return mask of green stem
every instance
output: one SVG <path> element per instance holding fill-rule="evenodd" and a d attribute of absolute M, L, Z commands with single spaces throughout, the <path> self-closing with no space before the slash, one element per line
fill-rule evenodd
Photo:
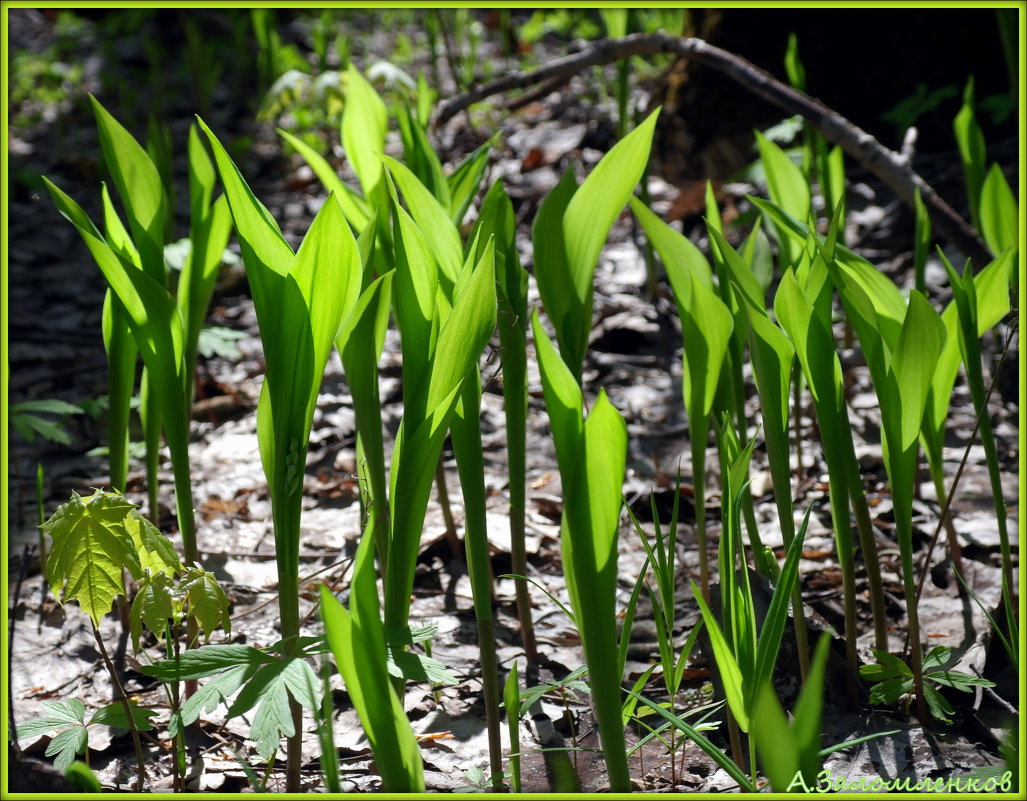
<path fill-rule="evenodd" d="M 502 788 L 502 759 L 500 699 L 500 688 L 492 606 L 493 577 L 488 549 L 486 507 L 485 471 L 479 419 L 481 411 L 481 381 L 479 372 L 475 370 L 464 382 L 459 405 L 451 427 L 451 433 L 465 506 L 465 548 L 479 638 L 479 647 L 490 756 L 491 782 L 497 791 Z"/>
<path fill-rule="evenodd" d="M 887 620 L 879 557 L 869 509 L 852 441 L 847 439 L 849 468 L 846 472 L 850 501 L 855 515 L 860 545 L 867 573 L 877 650 L 888 651 Z"/>
<path fill-rule="evenodd" d="M 185 561 L 191 564 L 199 564 L 199 557 L 196 539 L 196 531 L 192 492 L 192 480 L 188 447 L 188 419 L 184 424 L 184 431 L 180 431 L 178 437 L 168 437 L 174 474 L 176 514 L 182 538 Z"/>
<path fill-rule="evenodd" d="M 279 618 L 285 656 L 291 656 L 297 647 L 300 630 L 299 599 L 299 552 L 302 481 L 291 493 L 285 487 L 279 495 L 272 491 L 272 512 L 277 552 L 277 563 L 279 582 Z M 286 793 L 301 792 L 300 784 L 302 757 L 302 709 L 291 695 L 289 706 L 295 733 L 287 738 L 286 759 Z"/>

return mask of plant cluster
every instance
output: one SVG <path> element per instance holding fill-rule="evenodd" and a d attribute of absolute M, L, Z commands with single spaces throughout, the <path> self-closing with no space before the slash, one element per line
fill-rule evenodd
<path fill-rule="evenodd" d="M 929 563 L 915 564 L 911 502 L 921 454 L 946 499 L 940 451 L 952 389 L 961 364 L 970 387 L 994 486 L 1003 557 L 1004 642 L 1017 642 L 1011 555 L 978 340 L 1007 315 L 1017 249 L 1015 199 L 997 167 L 985 172 L 983 140 L 973 122 L 972 95 L 957 125 L 977 226 L 997 258 L 978 272 L 946 263 L 954 300 L 939 314 L 923 283 L 905 293 L 844 243 L 845 181 L 840 152 L 811 136 L 800 167 L 767 137 L 757 138 L 770 199 L 750 198 L 761 217 L 739 250 L 728 241 L 712 191 L 707 194 L 708 257 L 634 195 L 646 169 L 659 110 L 638 121 L 622 116 L 624 135 L 580 184 L 571 167 L 544 200 L 533 223 L 534 273 L 544 310 L 528 308 L 528 279 L 516 246 L 513 208 L 501 181 L 480 191 L 492 142 L 488 142 L 447 173 L 427 134 L 434 94 L 423 80 L 389 106 L 352 63 L 343 75 L 341 141 L 358 186 L 349 185 L 306 141 L 282 130 L 282 136 L 308 163 L 330 194 L 295 252 L 215 133 L 202 119 L 189 131 L 190 248 L 176 286 L 166 268 L 169 187 L 151 154 L 94 99 L 103 153 L 128 225 L 103 187 L 103 232 L 68 195 L 46 179 L 53 201 L 78 230 L 110 287 L 103 317 L 109 367 L 111 484 L 123 490 L 127 461 L 127 420 L 138 357 L 146 367 L 139 390 L 149 449 L 150 512 L 154 514 L 160 437 L 170 447 L 183 563 L 165 537 L 115 491 L 73 498 L 42 527 L 53 538 L 45 574 L 59 600 L 77 600 L 95 626 L 135 581 L 129 624 L 136 649 L 145 629 L 166 643 L 165 656 L 142 670 L 166 684 L 179 770 L 185 729 L 223 704 L 230 718 L 247 714 L 257 755 L 270 764 L 285 740 L 286 790 L 299 791 L 304 712 L 319 721 L 326 787 L 339 790 L 328 677 L 333 662 L 365 730 L 386 792 L 423 791 L 420 749 L 402 705 L 406 681 L 452 681 L 443 665 L 410 649 L 432 635 L 410 625 L 411 590 L 428 500 L 447 436 L 455 453 L 465 511 L 464 544 L 478 630 L 491 766 L 474 781 L 520 788 L 520 718 L 545 691 L 589 690 L 611 790 L 631 790 L 625 725 L 636 719 L 673 754 L 687 741 L 698 745 L 747 791 L 761 787 L 760 770 L 779 791 L 799 772 L 811 781 L 827 752 L 818 741 L 828 638 L 811 648 L 802 621 L 797 569 L 810 512 L 797 528 L 791 483 L 794 394 L 809 389 L 830 477 L 830 507 L 844 591 L 847 668 L 874 683 L 873 703 L 915 702 L 922 718 L 953 714 L 939 687 L 967 690 L 989 682 L 948 669 L 956 655 L 943 648 L 924 653 L 916 606 Z M 650 540 L 635 523 L 647 556 L 619 632 L 616 593 L 628 430 L 604 391 L 592 400 L 582 378 L 593 317 L 594 273 L 609 230 L 628 206 L 667 273 L 682 331 L 683 395 L 689 425 L 700 573 L 693 590 L 703 617 L 680 648 L 675 643 L 675 606 L 679 593 L 677 515 Z M 266 365 L 256 417 L 260 454 L 270 493 L 277 559 L 281 640 L 268 648 L 198 642 L 229 623 L 224 593 L 199 564 L 188 451 L 194 368 L 206 307 L 233 227 L 252 291 Z M 528 337 L 533 341 L 564 494 L 560 542 L 572 618 L 582 637 L 585 666 L 556 688 L 522 688 L 516 665 L 503 683 L 496 657 L 481 432 L 481 355 L 497 331 L 503 356 L 514 573 L 523 578 Z M 320 382 L 333 351 L 340 357 L 354 401 L 363 523 L 345 604 L 326 586 L 320 592 L 321 635 L 304 636 L 299 608 L 303 477 Z M 908 642 L 898 657 L 888 636 L 876 547 L 852 437 L 835 321 L 841 315 L 859 340 L 879 402 L 908 620 Z M 89 726 L 99 723 L 132 728 L 141 776 L 145 763 L 138 736 L 154 716 L 124 699 L 87 717 L 78 701 L 57 702 L 22 732 L 59 731 L 48 750 L 65 766 L 87 749 Z M 783 565 L 762 540 L 748 487 L 750 460 L 759 436 L 767 449 L 785 549 Z M 401 338 L 403 417 L 387 464 L 377 370 L 390 324 Z M 629 689 L 624 686 L 627 640 L 641 591 L 653 599 L 661 659 Z M 682 673 L 702 627 L 710 642 L 724 702 L 686 710 L 681 703 Z M 805 687 L 788 721 L 771 681 L 791 607 Z M 868 575 L 879 664 L 858 666 L 855 578 L 860 564 Z M 527 581 L 517 591 L 526 661 L 537 662 Z M 720 537 L 713 560 L 706 498 L 712 476 L 719 475 Z M 769 610 L 757 616 L 749 567 L 775 586 Z M 717 709 L 724 712 L 731 757 L 708 738 Z M 391 117 L 399 130 L 403 159 L 383 155 Z M 761 419 L 750 420 L 746 408 L 747 372 L 760 399 Z M 512 748 L 504 770 L 500 728 L 504 705 Z M 831 219 L 823 226 L 813 212 L 815 187 Z M 668 701 L 655 701 L 649 683 L 659 673 Z M 777 269 L 756 264 L 773 242 Z M 719 609 L 710 601 L 714 575 L 719 578 Z M 274 32 L 255 12 L 272 52 Z M 606 14 L 605 25 L 622 30 L 627 21 Z M 720 464 L 706 465 L 710 438 Z"/>

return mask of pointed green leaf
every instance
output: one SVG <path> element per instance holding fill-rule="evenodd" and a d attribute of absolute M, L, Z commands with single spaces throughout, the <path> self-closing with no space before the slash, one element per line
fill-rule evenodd
<path fill-rule="evenodd" d="M 909 308 L 891 362 L 887 391 L 881 398 L 886 435 L 889 431 L 895 447 L 904 451 L 916 441 L 921 426 L 934 372 L 946 335 L 944 323 L 925 298 L 913 289 L 910 294 Z"/>
<path fill-rule="evenodd" d="M 754 708 L 754 724 L 751 736 L 754 737 L 763 771 L 768 778 L 774 791 L 783 793 L 789 787 L 799 768 L 799 747 L 771 683 L 765 682 L 761 684 Z"/>
<path fill-rule="evenodd" d="M 727 702 L 740 728 L 744 731 L 749 732 L 749 719 L 745 702 L 743 677 L 733 653 L 725 638 L 720 626 L 696 585 L 692 582 L 693 593 L 699 605 L 703 620 L 708 630 L 713 651 L 723 681 Z"/>
<path fill-rule="evenodd" d="M 659 113 L 659 108 L 612 148 L 600 161 L 567 204 L 562 223 L 568 265 L 572 284 L 579 299 L 590 299 L 592 280 L 600 252 L 612 225 L 621 212 L 642 176 L 649 158 L 654 129 Z M 585 306 L 590 310 L 592 305 L 589 301 Z"/>
<path fill-rule="evenodd" d="M 684 349 L 684 391 L 689 415 L 706 416 L 710 414 L 733 327 L 733 318 L 731 313 L 716 294 L 702 286 L 694 277 L 690 277 L 691 285 L 691 294 L 685 316 L 681 320 Z"/>
<path fill-rule="evenodd" d="M 994 254 L 1000 255 L 1010 248 L 1016 248 L 1018 240 L 1018 210 L 1016 201 L 1012 191 L 1001 170 L 997 164 L 993 164 L 983 183 L 979 208 L 981 232 L 988 246 Z"/>
<path fill-rule="evenodd" d="M 665 267 L 676 298 L 687 307 L 690 297 L 691 285 L 689 279 L 690 274 L 708 289 L 713 290 L 712 274 L 709 264 L 699 249 L 687 238 L 665 223 L 636 197 L 632 196 L 627 201 Z"/>
<path fill-rule="evenodd" d="M 496 134 L 468 155 L 454 170 L 448 179 L 451 211 L 450 217 L 455 224 L 460 225 L 480 187 L 492 148 L 500 135 Z"/>
<path fill-rule="evenodd" d="M 171 419 L 184 418 L 184 411 L 179 410 L 183 401 L 184 386 L 182 373 L 183 333 L 181 316 L 174 300 L 165 287 L 142 271 L 126 265 L 106 243 L 79 205 L 44 176 L 44 181 L 60 212 L 74 224 L 127 314 L 134 339 Z"/>
<path fill-rule="evenodd" d="M 424 789 L 423 769 L 417 743 L 386 669 L 386 648 L 373 572 L 371 540 L 365 537 L 358 548 L 351 591 L 352 612 L 346 610 L 325 587 L 321 588 L 321 614 L 325 627 L 325 635 L 374 753 L 376 763 L 386 789 L 391 792 L 418 792 Z"/>
<path fill-rule="evenodd" d="M 383 160 L 412 217 L 429 245 L 441 271 L 451 285 L 456 282 L 463 264 L 463 251 L 458 230 L 445 208 L 421 182 L 413 172 L 402 163 L 386 155 Z"/>
<path fill-rule="evenodd" d="M 774 588 L 773 595 L 759 637 L 755 659 L 754 682 L 750 685 L 750 703 L 756 700 L 751 694 L 765 683 L 771 681 L 788 615 L 789 604 L 798 576 L 798 565 L 812 507 L 807 510 L 802 525 L 789 546 L 779 580 Z"/>
<path fill-rule="evenodd" d="M 967 195 L 974 227 L 980 229 L 979 201 L 985 177 L 986 153 L 986 146 L 983 134 L 975 116 L 974 81 L 971 75 L 964 90 L 963 105 L 952 123 L 963 167 L 966 184 Z"/>
<path fill-rule="evenodd" d="M 146 274 L 162 285 L 166 283 L 166 273 L 163 254 L 166 195 L 158 172 L 148 154 L 131 135 L 94 97 L 89 95 L 96 118 L 104 157 L 126 209 L 133 241 L 138 249 L 142 268 Z"/>
<path fill-rule="evenodd" d="M 315 150 L 293 134 L 281 129 L 276 130 L 304 159 L 329 193 L 334 195 L 341 207 L 346 219 L 354 230 L 363 230 L 371 218 L 372 214 L 367 202 L 362 196 L 341 180 L 329 162 Z"/>

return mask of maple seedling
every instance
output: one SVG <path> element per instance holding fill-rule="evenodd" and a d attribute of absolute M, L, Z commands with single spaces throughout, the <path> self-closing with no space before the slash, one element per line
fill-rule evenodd
<path fill-rule="evenodd" d="M 53 751 L 73 755 L 86 747 L 88 736 L 85 728 L 95 723 L 119 720 L 132 732 L 138 766 L 137 790 L 143 790 L 145 765 L 137 722 L 147 717 L 130 703 L 98 630 L 101 621 L 119 596 L 126 597 L 125 572 L 140 586 L 131 608 L 130 621 L 134 647 L 138 650 L 143 625 L 159 637 L 185 619 L 192 619 L 207 638 L 219 625 L 229 631 L 228 601 L 213 575 L 194 565 L 183 566 L 170 541 L 121 494 L 98 490 L 84 498 L 75 493 L 41 527 L 52 540 L 45 564 L 45 576 L 58 603 L 74 600 L 89 618 L 97 646 L 112 679 L 122 712 L 118 714 L 101 710 L 86 724 L 81 704 L 63 707 L 62 719 L 78 721 L 82 726 L 59 733 L 60 743 Z M 177 686 L 170 691 L 173 719 L 179 714 Z"/>

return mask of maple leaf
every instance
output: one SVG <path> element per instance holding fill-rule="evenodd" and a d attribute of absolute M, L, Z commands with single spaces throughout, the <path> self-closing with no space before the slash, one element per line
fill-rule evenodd
<path fill-rule="evenodd" d="M 205 635 L 205 642 L 209 641 L 211 633 L 220 626 L 224 628 L 227 635 L 231 635 L 231 621 L 228 611 L 228 599 L 213 574 L 200 568 L 192 567 L 187 570 L 181 586 L 188 605 L 188 614 L 196 620 Z"/>
<path fill-rule="evenodd" d="M 92 496 L 84 498 L 73 492 L 70 502 L 62 505 L 42 527 L 53 540 L 46 566 L 46 575 L 58 601 L 62 604 L 69 600 L 76 600 L 97 627 L 101 618 L 110 611 L 114 598 L 125 593 L 123 567 L 135 576 L 140 574 L 140 560 L 132 537 L 125 525 L 125 520 L 136 508 L 120 495 L 97 490 Z"/>

